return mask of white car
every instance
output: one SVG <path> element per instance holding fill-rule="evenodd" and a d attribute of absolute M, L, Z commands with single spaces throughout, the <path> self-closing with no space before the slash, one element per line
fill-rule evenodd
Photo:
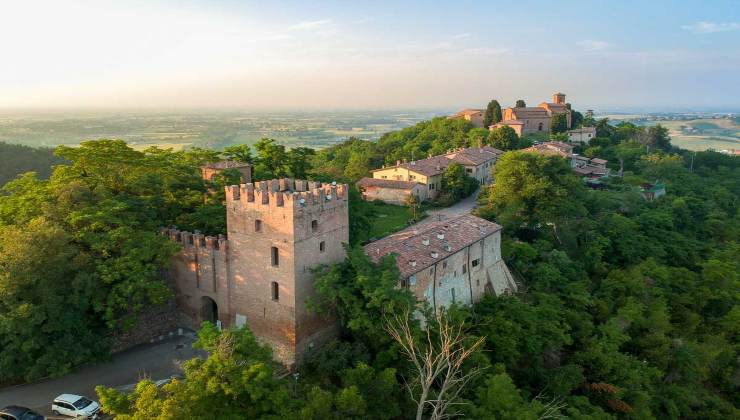
<path fill-rule="evenodd" d="M 96 419 L 100 410 L 100 405 L 96 402 L 82 396 L 71 394 L 62 394 L 55 398 L 52 404 L 52 412 L 56 415 L 63 415 L 77 418 Z"/>

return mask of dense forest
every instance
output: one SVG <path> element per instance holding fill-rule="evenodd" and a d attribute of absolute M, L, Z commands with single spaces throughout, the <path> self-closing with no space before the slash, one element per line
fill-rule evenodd
<path fill-rule="evenodd" d="M 106 337 L 134 322 L 138 308 L 167 300 L 171 295 L 157 273 L 176 249 L 154 233 L 159 226 L 173 225 L 215 233 L 224 229 L 219 196 L 202 201 L 207 187 L 198 177 L 197 165 L 225 157 L 254 163 L 256 177 L 290 176 L 353 182 L 382 164 L 434 155 L 455 147 L 490 143 L 508 151 L 494 167 L 495 185 L 481 191 L 477 214 L 504 226 L 503 254 L 521 289 L 512 296 L 489 297 L 472 307 L 456 307 L 436 316 L 427 310 L 424 330 L 413 315 L 413 297 L 399 285 L 399 273 L 391 257 L 373 265 L 358 247 L 373 221 L 372 209 L 354 195 L 350 203 L 351 237 L 346 262 L 317 270 L 318 298 L 310 303 L 316 311 L 335 310 L 341 318 L 342 334 L 338 340 L 309 354 L 298 375 L 283 377 L 268 352 L 247 329 L 219 331 L 208 323 L 201 328 L 198 343 L 210 356 L 185 363 L 185 378 L 160 387 L 143 380 L 130 395 L 101 387 L 98 391 L 104 409 L 122 419 L 275 418 L 439 418 L 457 414 L 480 419 L 503 418 L 648 419 L 655 418 L 720 419 L 739 418 L 740 274 L 740 160 L 713 152 L 692 153 L 673 148 L 664 128 L 586 119 L 582 123 L 597 126 L 597 137 L 577 152 L 608 159 L 615 174 L 596 189 L 588 188 L 561 158 L 517 152 L 532 139 L 520 139 L 505 130 L 482 131 L 463 121 L 438 118 L 387 135 L 375 142 L 353 139 L 325 150 L 290 149 L 266 139 L 253 147 L 235 146 L 220 152 L 196 149 L 178 153 L 154 148 L 138 153 L 119 140 L 91 141 L 77 148 L 60 147 L 55 153 L 65 160 L 46 181 L 28 173 L 5 185 L 0 203 L 0 383 L 64 373 L 78 364 L 107 357 Z M 646 202 L 638 186 L 658 181 L 666 186 L 667 196 Z M 233 182 L 228 173 L 217 184 Z"/>
<path fill-rule="evenodd" d="M 36 172 L 40 178 L 48 178 L 51 174 L 53 166 L 65 162 L 62 158 L 54 155 L 53 149 L 47 148 L 35 148 L 19 145 L 0 142 L 0 186 L 13 179 L 19 174 L 27 172 Z"/>

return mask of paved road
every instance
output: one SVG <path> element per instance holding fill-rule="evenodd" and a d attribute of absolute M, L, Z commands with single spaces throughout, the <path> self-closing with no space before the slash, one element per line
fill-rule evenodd
<path fill-rule="evenodd" d="M 477 202 L 477 198 L 480 192 L 480 188 L 470 196 L 449 207 L 426 211 L 428 216 L 416 225 L 448 219 L 470 213 L 476 206 Z"/>
<path fill-rule="evenodd" d="M 97 399 L 94 389 L 96 385 L 105 385 L 111 387 L 120 387 L 132 384 L 145 377 L 157 380 L 168 378 L 181 372 L 181 362 L 199 355 L 192 347 L 195 337 L 194 333 L 187 332 L 182 336 L 176 336 L 158 343 L 142 345 L 115 355 L 110 362 L 84 367 L 66 376 L 31 384 L 12 387 L 0 390 L 0 407 L 13 404 L 29 407 L 44 415 L 51 416 L 50 407 L 51 401 L 60 394 L 67 393 L 82 395 Z"/>

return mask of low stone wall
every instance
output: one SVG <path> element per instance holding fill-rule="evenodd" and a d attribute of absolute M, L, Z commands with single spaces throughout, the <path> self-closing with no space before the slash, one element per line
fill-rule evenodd
<path fill-rule="evenodd" d="M 120 352 L 140 344 L 149 343 L 178 333 L 178 328 L 183 327 L 190 328 L 191 325 L 183 323 L 182 316 L 178 311 L 174 301 L 168 303 L 160 306 L 153 306 L 146 309 L 137 316 L 137 324 L 131 328 L 127 330 L 120 329 L 114 333 L 111 353 L 115 353 Z"/>

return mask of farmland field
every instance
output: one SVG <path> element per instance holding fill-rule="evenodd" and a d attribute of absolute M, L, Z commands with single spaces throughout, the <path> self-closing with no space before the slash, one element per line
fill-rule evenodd
<path fill-rule="evenodd" d="M 219 149 L 234 144 L 252 144 L 265 137 L 273 138 L 289 147 L 308 146 L 316 148 L 326 147 L 353 137 L 364 139 L 376 139 L 386 132 L 397 130 L 438 115 L 446 115 L 449 111 L 348 111 L 344 112 L 286 112 L 264 113 L 233 112 L 129 113 L 0 113 L 0 142 L 37 146 L 75 145 L 87 139 L 110 138 L 123 139 L 137 149 L 141 150 L 154 145 L 178 150 L 189 147 L 206 147 Z"/>

